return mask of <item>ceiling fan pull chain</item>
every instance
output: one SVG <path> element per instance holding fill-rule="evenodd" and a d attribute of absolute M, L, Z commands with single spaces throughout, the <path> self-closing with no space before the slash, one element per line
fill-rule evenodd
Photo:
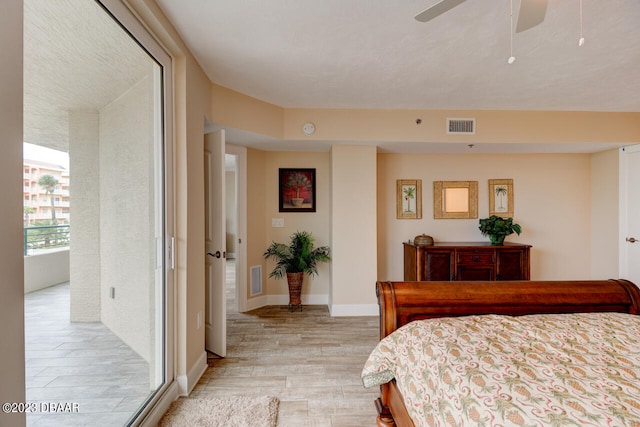
<path fill-rule="evenodd" d="M 508 64 L 513 64 L 516 58 L 514 57 L 513 52 L 513 0 L 510 0 L 510 56 L 508 59 Z"/>
<path fill-rule="evenodd" d="M 585 41 L 583 34 L 583 15 L 582 0 L 580 0 L 579 3 L 579 7 L 580 27 L 580 37 L 578 42 L 578 46 L 580 47 L 584 45 L 584 41 Z"/>

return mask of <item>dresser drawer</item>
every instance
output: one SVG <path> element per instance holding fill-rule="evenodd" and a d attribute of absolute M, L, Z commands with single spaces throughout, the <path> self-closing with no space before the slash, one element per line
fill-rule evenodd
<path fill-rule="evenodd" d="M 456 250 L 456 262 L 459 264 L 472 264 L 476 263 L 487 264 L 493 264 L 495 261 L 495 251 L 492 249 L 471 249 L 467 250 Z"/>
<path fill-rule="evenodd" d="M 404 281 L 448 281 L 529 280 L 530 274 L 529 245 L 510 243 L 505 243 L 501 245 L 492 245 L 488 242 L 436 242 L 432 245 L 415 245 L 411 243 L 404 242 Z"/>

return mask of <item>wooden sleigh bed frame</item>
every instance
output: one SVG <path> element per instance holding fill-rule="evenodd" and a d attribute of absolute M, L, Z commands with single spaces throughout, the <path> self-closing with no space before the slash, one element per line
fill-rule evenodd
<path fill-rule="evenodd" d="M 585 281 L 510 281 L 428 282 L 377 282 L 376 287 L 380 311 L 380 340 L 400 327 L 414 320 L 442 317 L 487 314 L 522 315 L 544 313 L 615 312 L 640 314 L 640 290 L 631 282 L 624 280 L 589 280 Z M 378 413 L 377 426 L 414 426 L 394 379 L 390 382 L 382 385 L 380 396 L 375 402 Z"/>

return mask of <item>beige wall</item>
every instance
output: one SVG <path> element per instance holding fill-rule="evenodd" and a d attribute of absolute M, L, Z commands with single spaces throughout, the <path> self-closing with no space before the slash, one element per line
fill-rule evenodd
<path fill-rule="evenodd" d="M 384 142 L 393 141 L 400 143 L 425 142 L 501 143 L 633 143 L 640 143 L 640 112 L 528 111 L 462 110 L 405 110 L 284 108 L 255 99 L 244 94 L 213 84 L 212 114 L 217 124 L 236 128 L 287 140 L 310 140 L 343 142 L 354 141 Z M 472 135 L 446 134 L 446 118 L 476 118 L 476 133 Z M 310 136 L 302 133 L 302 125 L 307 122 L 313 122 L 317 130 Z M 422 124 L 415 124 L 419 117 Z"/>
<path fill-rule="evenodd" d="M 601 198 L 600 193 L 612 194 L 608 188 L 591 187 L 592 174 L 604 175 L 606 183 L 617 175 L 617 167 L 603 158 L 587 155 L 380 155 L 377 177 L 377 226 L 366 231 L 371 235 L 377 233 L 378 279 L 402 279 L 402 259 L 401 242 L 425 231 L 440 240 L 482 240 L 475 220 L 441 220 L 435 223 L 432 217 L 432 180 L 474 179 L 480 182 L 480 217 L 488 216 L 488 179 L 513 178 L 515 182 L 516 218 L 525 230 L 522 236 L 511 236 L 510 240 L 532 244 L 532 279 L 584 278 L 585 268 L 598 277 L 611 275 L 616 268 L 611 259 L 617 251 L 609 242 L 602 243 L 592 227 L 603 218 L 611 218 L 610 211 L 597 213 L 597 220 L 591 217 L 592 197 Z M 215 86 L 214 93 L 223 93 L 224 106 L 221 102 L 213 108 L 224 109 L 223 124 L 278 137 L 277 125 L 265 131 L 264 119 L 279 123 L 282 113 L 282 138 L 289 140 L 334 140 L 331 162 L 340 161 L 341 155 L 336 149 L 348 141 L 451 142 L 529 143 L 626 142 L 636 142 L 640 136 L 640 113 L 484 111 L 404 110 L 362 110 L 282 109 Z M 401 178 L 423 178 L 423 200 L 424 218 L 419 221 L 395 220 L 395 180 Z M 254 182 L 262 190 L 260 172 L 255 169 L 249 182 L 249 216 L 265 210 L 264 226 L 250 220 L 249 241 L 255 233 L 269 241 L 270 236 L 279 234 L 270 227 L 273 209 L 268 208 L 269 195 L 255 190 Z M 446 135 L 444 123 L 447 117 L 473 117 L 477 119 L 477 134 L 470 136 Z M 270 160 L 280 155 L 253 150 L 251 171 L 257 163 L 263 169 Z M 254 241 L 249 243 L 249 266 L 258 264 L 264 247 Z M 316 133 L 310 137 L 301 133 L 302 124 L 308 121 L 316 124 Z M 278 295 L 284 291 L 284 284 L 276 286 L 269 280 L 268 294 Z M 331 227 L 335 227 L 335 219 L 343 219 L 331 213 Z M 368 172 L 375 171 L 375 165 L 359 170 Z M 335 290 L 339 285 L 332 280 L 330 286 Z M 415 118 L 422 118 L 422 125 L 416 125 Z M 331 187 L 332 202 L 337 196 Z M 608 255 L 602 257 L 591 250 Z M 332 229 L 332 236 L 339 235 Z"/>
<path fill-rule="evenodd" d="M 211 109 L 211 116 L 215 118 L 215 122 L 236 128 L 249 130 L 253 132 L 278 138 L 282 137 L 284 121 L 283 117 L 284 109 L 278 106 L 264 102 L 240 93 L 212 83 L 211 88 L 212 98 Z"/>
<path fill-rule="evenodd" d="M 267 153 L 263 151 L 251 149 L 247 149 L 247 229 L 246 252 L 247 260 L 246 264 L 247 268 L 247 273 L 246 277 L 250 278 L 250 268 L 257 266 L 262 266 L 263 270 L 263 275 L 262 279 L 263 287 L 263 295 L 259 295 L 251 297 L 249 280 L 247 280 L 246 296 L 248 300 L 247 308 L 256 308 L 266 303 L 266 268 L 264 259 L 262 255 L 266 248 L 266 242 L 268 242 L 266 220 L 266 204 L 267 196 L 265 192 L 266 161 Z"/>
<path fill-rule="evenodd" d="M 333 254 L 330 308 L 332 315 L 342 316 L 347 315 L 374 315 L 378 313 L 375 290 L 377 264 L 376 243 L 376 146 L 356 146 L 338 145 L 331 148 L 331 242 Z"/>
<path fill-rule="evenodd" d="M 329 245 L 332 251 L 332 260 L 330 264 L 320 264 L 318 276 L 305 278 L 303 289 L 303 304 L 329 304 L 334 315 L 357 314 L 377 314 L 374 286 L 376 278 L 376 148 L 372 146 L 351 146 L 341 145 L 333 147 L 331 152 L 267 152 L 248 149 L 248 223 L 247 266 L 262 265 L 265 295 L 250 300 L 248 306 L 252 307 L 261 304 L 286 304 L 288 300 L 288 291 L 285 279 L 267 278 L 274 265 L 274 261 L 265 261 L 262 254 L 272 241 L 288 243 L 290 235 L 297 230 L 310 231 L 316 239 L 316 246 Z M 313 213 L 279 213 L 278 198 L 278 168 L 316 168 L 317 211 Z M 273 218 L 284 219 L 284 227 L 271 227 Z"/>
<path fill-rule="evenodd" d="M 560 279 L 608 278 L 617 276 L 617 149 L 593 155 L 582 154 L 514 155 L 417 155 L 377 154 L 377 164 L 352 167 L 364 159 L 361 153 L 352 157 L 344 146 L 333 146 L 330 164 L 346 162 L 359 177 L 371 173 L 377 175 L 376 206 L 369 211 L 378 213 L 373 231 L 362 224 L 368 218 L 376 219 L 376 214 L 350 219 L 351 207 L 340 211 L 340 207 L 349 206 L 339 193 L 350 188 L 340 184 L 331 184 L 331 202 L 337 204 L 329 215 L 331 234 L 334 239 L 344 238 L 348 232 L 358 229 L 357 236 L 352 236 L 359 250 L 377 246 L 377 274 L 372 280 L 402 280 L 402 242 L 424 232 L 441 241 L 487 241 L 478 230 L 478 220 L 433 220 L 433 180 L 477 180 L 479 184 L 479 218 L 488 216 L 488 179 L 514 178 L 515 219 L 523 228 L 522 236 L 512 235 L 507 240 L 532 245 L 531 275 L 533 279 L 545 280 Z M 263 236 L 264 246 L 249 247 L 250 266 L 262 263 L 261 254 L 272 239 L 283 241 L 297 227 L 290 227 L 291 218 L 301 214 L 281 214 L 277 212 L 277 167 L 290 167 L 287 158 L 305 163 L 304 159 L 325 154 L 270 152 L 250 150 L 249 169 L 253 173 L 249 178 L 250 219 L 252 213 L 264 211 L 263 228 L 255 221 L 249 220 L 249 236 Z M 419 220 L 398 220 L 395 213 L 396 179 L 423 179 L 423 218 Z M 353 301 L 348 295 L 339 297 L 343 281 L 335 278 L 336 260 L 332 264 L 332 281 L 328 286 L 334 286 L 332 297 L 349 304 L 368 304 L 367 298 L 356 292 L 357 298 Z M 287 291 L 284 284 L 269 278 L 266 293 L 280 296 Z M 286 216 L 284 229 L 271 228 L 271 218 Z M 377 234 L 377 241 L 372 245 L 364 244 L 363 239 Z M 341 222 L 351 226 L 338 232 L 336 224 Z M 337 240 L 330 243 L 334 252 L 341 250 Z M 269 265 L 265 265 L 265 277 L 270 271 Z M 610 201 L 602 206 L 603 197 Z M 352 255 L 357 248 L 349 248 Z M 375 258 L 368 268 L 376 263 Z"/>
<path fill-rule="evenodd" d="M 209 81 L 193 57 L 187 56 L 184 72 L 177 73 L 177 79 L 186 81 L 186 87 L 179 102 L 184 102 L 186 107 L 186 127 L 179 130 L 176 140 L 176 206 L 178 210 L 176 214 L 176 225 L 178 266 L 179 312 L 178 317 L 185 322 L 179 334 L 178 350 L 186 350 L 185 359 L 179 358 L 179 375 L 188 375 L 204 353 L 204 328 L 197 329 L 197 315 L 204 312 L 205 283 L 204 254 L 204 164 L 203 156 L 204 148 L 204 127 L 210 103 Z"/>
<path fill-rule="evenodd" d="M 249 187 L 259 187 L 264 194 L 264 208 L 262 217 L 258 220 L 264 224 L 265 233 L 262 247 L 255 248 L 261 255 L 272 241 L 289 244 L 291 234 L 297 231 L 306 231 L 311 232 L 315 239 L 317 246 L 329 245 L 330 239 L 329 216 L 329 207 L 331 192 L 329 185 L 329 153 L 289 152 L 265 152 L 264 157 L 264 175 L 256 177 L 257 181 L 249 182 Z M 278 182 L 279 178 L 279 168 L 316 168 L 316 212 L 301 213 L 279 212 Z M 327 297 L 329 292 L 330 276 L 330 265 L 325 263 L 318 266 L 319 275 L 312 277 L 305 276 L 302 292 L 303 304 L 314 303 L 328 303 Z M 266 285 L 266 291 L 269 296 L 269 301 L 273 303 L 288 304 L 288 288 L 285 279 L 267 278 L 274 265 L 274 261 L 263 262 L 263 273 Z M 271 226 L 272 217 L 284 219 L 284 227 L 280 228 Z"/>
<path fill-rule="evenodd" d="M 531 260 L 531 279 L 589 279 L 591 256 L 591 156 L 586 154 L 570 155 L 403 155 L 379 154 L 378 163 L 378 277 L 383 280 L 403 280 L 403 260 L 402 243 L 424 232 L 438 241 L 488 241 L 478 230 L 478 219 L 460 220 L 433 220 L 433 180 L 475 180 L 479 182 L 478 218 L 488 217 L 488 179 L 514 179 L 515 210 L 514 218 L 523 228 L 522 235 L 510 235 L 506 240 L 532 245 Z M 422 179 L 423 216 L 421 220 L 395 219 L 396 179 Z M 608 172 L 617 177 L 617 169 Z"/>
<path fill-rule="evenodd" d="M 509 143 L 608 142 L 617 143 L 638 141 L 640 133 L 640 113 L 555 112 L 541 111 L 488 111 L 480 110 L 470 111 L 422 110 L 353 110 L 300 109 L 284 109 L 284 139 L 310 139 L 340 141 L 383 141 L 424 142 Z M 476 118 L 476 135 L 455 135 L 446 133 L 446 118 Z M 311 138 L 302 134 L 302 124 L 308 121 L 313 122 L 316 126 L 316 132 Z M 423 121 L 419 126 L 415 122 L 418 117 Z"/>
<path fill-rule="evenodd" d="M 22 190 L 22 172 L 23 114 L 22 101 L 23 95 L 22 10 L 23 4 L 22 0 L 7 0 L 2 2 L 2 12 L 0 18 L 0 55 L 3 59 L 3 65 L 0 69 L 0 145 L 2 152 L 0 159 L 0 188 L 5 202 L 0 205 L 0 234 L 2 241 L 0 248 L 0 322 L 2 326 L 0 334 L 0 376 L 1 380 L 0 393 L 0 402 L 25 402 L 24 327 L 23 299 L 24 291 L 23 283 Z M 14 426 L 18 427 L 25 425 L 25 415 L 21 414 L 0 412 L 0 425 Z"/>
<path fill-rule="evenodd" d="M 591 178 L 590 182 L 592 194 L 591 201 L 591 279 L 606 279 L 619 277 L 618 268 L 619 240 L 619 204 L 618 200 L 619 192 L 619 151 L 616 149 L 594 154 L 591 158 Z"/>

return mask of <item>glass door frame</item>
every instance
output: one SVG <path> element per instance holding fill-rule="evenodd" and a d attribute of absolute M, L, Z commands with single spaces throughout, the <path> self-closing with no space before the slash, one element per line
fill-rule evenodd
<path fill-rule="evenodd" d="M 161 131 L 159 136 L 163 140 L 161 144 L 163 165 L 162 172 L 164 190 L 162 196 L 164 231 L 162 237 L 162 257 L 164 274 L 162 287 L 164 299 L 162 310 L 164 320 L 162 325 L 163 341 L 163 366 L 164 382 L 156 391 L 152 393 L 147 401 L 130 420 L 131 425 L 155 424 L 152 419 L 162 416 L 154 413 L 154 409 L 159 409 L 173 401 L 178 396 L 175 367 L 176 345 L 175 331 L 174 288 L 175 277 L 174 209 L 173 132 L 173 74 L 172 59 L 131 10 L 120 0 L 95 0 L 156 62 L 161 69 L 162 90 L 154 95 L 162 102 L 162 111 L 156 113 L 156 119 L 161 121 Z M 164 405 L 159 403 L 164 400 Z"/>

